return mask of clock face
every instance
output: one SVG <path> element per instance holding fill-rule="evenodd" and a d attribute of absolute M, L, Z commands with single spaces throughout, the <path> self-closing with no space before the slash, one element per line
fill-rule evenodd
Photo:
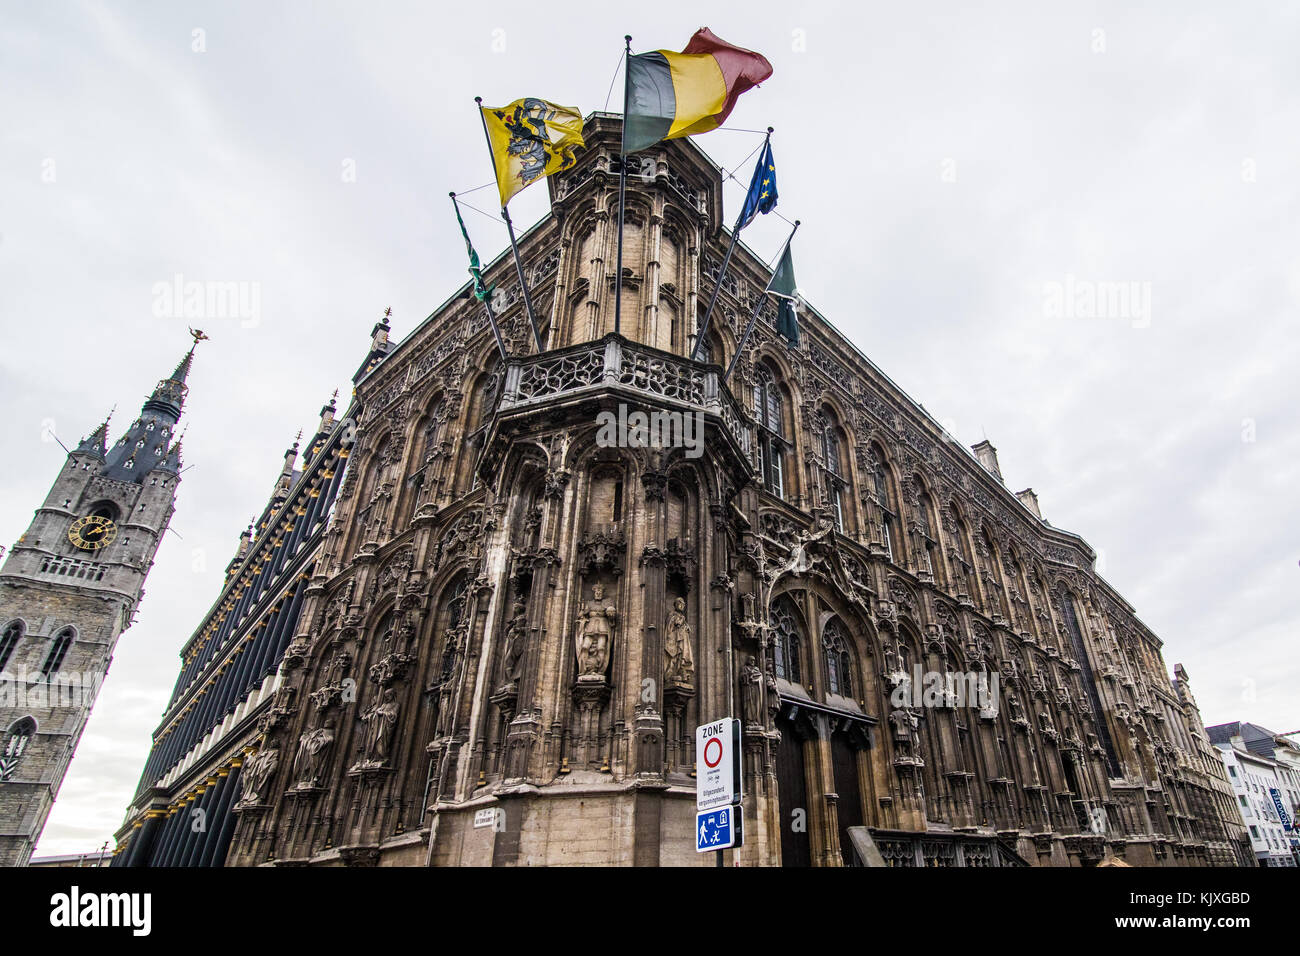
<path fill-rule="evenodd" d="M 113 541 L 117 533 L 117 527 L 111 519 L 96 515 L 86 515 L 77 519 L 69 528 L 68 537 L 73 545 L 83 550 L 94 551 L 101 549 Z"/>

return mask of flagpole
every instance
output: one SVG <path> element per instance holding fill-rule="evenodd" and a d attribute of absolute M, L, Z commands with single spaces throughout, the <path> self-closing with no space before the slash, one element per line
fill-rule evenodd
<path fill-rule="evenodd" d="M 616 282 L 614 328 L 616 334 L 621 334 L 621 302 L 624 222 L 625 214 L 625 200 L 628 154 L 622 151 L 622 146 L 626 141 L 626 131 L 628 103 L 630 88 L 630 35 L 625 35 L 625 87 L 622 140 L 620 144 L 620 164 L 618 226 L 616 266 Z"/>
<path fill-rule="evenodd" d="M 528 318 L 533 332 L 538 353 L 544 351 L 536 317 L 533 308 L 510 215 L 507 206 L 503 205 L 501 209 L 501 215 L 506 225 Z M 497 168 L 495 155 L 482 107 L 482 97 L 475 97 L 494 172 L 494 177 L 500 187 L 499 172 Z"/>
<path fill-rule="evenodd" d="M 485 296 L 481 301 L 486 310 L 490 325 L 503 362 L 509 358 L 490 300 L 490 296 Z M 453 202 L 458 218 L 461 222 L 463 231 L 463 220 L 460 215 L 456 194 L 453 190 L 449 195 Z"/>
<path fill-rule="evenodd" d="M 711 325 L 711 315 L 716 303 L 742 227 L 741 222 L 748 205 L 748 192 L 746 200 L 739 212 L 729 245 L 723 261 L 717 282 L 713 291 L 691 355 L 691 361 L 697 361 L 703 345 L 706 341 Z M 763 147 L 759 150 L 759 163 L 766 157 L 766 151 L 774 127 L 768 126 Z"/>
<path fill-rule="evenodd" d="M 752 332 L 766 294 L 771 285 L 771 278 L 761 294 L 757 296 L 746 327 L 733 356 L 723 376 L 723 384 L 727 382 Z M 801 220 L 796 220 L 791 231 L 776 260 L 778 264 L 791 243 L 795 233 L 801 224 Z"/>

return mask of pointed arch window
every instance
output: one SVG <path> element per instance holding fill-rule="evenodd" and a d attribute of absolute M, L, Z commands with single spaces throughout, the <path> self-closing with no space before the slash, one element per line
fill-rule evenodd
<path fill-rule="evenodd" d="M 760 461 L 760 476 L 767 490 L 778 497 L 784 497 L 785 473 L 784 465 L 785 451 L 784 430 L 784 401 L 772 372 L 766 366 L 760 366 L 756 372 L 754 390 L 754 402 L 755 416 L 758 427 L 758 449 Z"/>
<path fill-rule="evenodd" d="M 21 757 L 35 734 L 37 729 L 36 721 L 29 715 L 15 722 L 9 729 L 4 747 L 3 756 L 15 762 Z M 8 767 L 10 774 L 14 767 Z"/>
<path fill-rule="evenodd" d="M 829 693 L 848 698 L 854 697 L 853 663 L 845 630 L 838 619 L 833 619 L 827 623 L 823 633 L 823 647 L 826 659 L 828 682 L 827 687 Z"/>
<path fill-rule="evenodd" d="M 0 635 L 0 672 L 4 669 L 18 644 L 24 634 L 24 624 L 20 621 L 12 621 Z"/>
<path fill-rule="evenodd" d="M 775 676 L 795 684 L 802 684 L 801 651 L 801 643 L 798 626 L 794 611 L 787 600 L 782 600 L 774 607 L 772 612 L 774 667 Z"/>
<path fill-rule="evenodd" d="M 818 416 L 818 425 L 820 432 L 820 449 L 825 471 L 826 496 L 831 509 L 836 528 L 841 534 L 846 532 L 848 485 L 848 471 L 843 457 L 846 441 L 835 412 L 827 406 Z"/>
<path fill-rule="evenodd" d="M 958 572 L 966 595 L 973 599 L 977 592 L 974 580 L 974 568 L 966 525 L 959 516 L 955 521 L 956 533 L 956 549 L 959 566 Z"/>
<path fill-rule="evenodd" d="M 883 452 L 878 446 L 873 446 L 874 465 L 873 470 L 873 480 L 877 501 L 881 511 L 881 538 L 890 562 L 897 563 L 895 551 L 895 537 L 898 524 L 898 512 L 893 497 L 888 473 Z"/>
<path fill-rule="evenodd" d="M 1083 673 L 1085 688 L 1091 704 L 1095 721 L 1095 727 L 1102 743 L 1111 777 L 1120 776 L 1119 762 L 1102 705 L 1090 659 L 1086 649 L 1072 594 L 1063 584 L 1059 590 L 1058 595 L 1061 613 L 1072 645 L 1071 650 Z"/>
<path fill-rule="evenodd" d="M 935 531 L 936 524 L 935 520 L 932 500 L 926 490 L 921 490 L 917 499 L 917 525 L 922 539 L 923 553 L 921 559 L 925 567 L 932 575 L 936 575 L 936 569 L 940 566 L 940 562 L 936 560 L 937 541 Z"/>
<path fill-rule="evenodd" d="M 62 630 L 56 637 L 50 648 L 42 667 L 42 675 L 48 682 L 56 674 L 63 663 L 75 638 L 75 631 L 70 627 Z"/>
<path fill-rule="evenodd" d="M 1005 586 L 1002 580 L 999 554 L 986 528 L 981 533 L 981 542 L 987 556 L 987 578 L 994 593 L 990 595 L 993 613 L 1001 613 L 1005 617 L 1008 613 L 1005 591 Z"/>

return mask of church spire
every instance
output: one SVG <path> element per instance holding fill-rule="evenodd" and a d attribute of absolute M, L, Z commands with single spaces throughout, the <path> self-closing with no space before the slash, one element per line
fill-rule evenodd
<path fill-rule="evenodd" d="M 179 467 L 179 449 L 172 447 L 172 434 L 179 419 L 188 389 L 186 383 L 198 342 L 208 338 L 202 331 L 190 329 L 194 342 L 169 377 L 160 381 L 141 409 L 141 414 L 106 454 L 106 463 L 99 473 L 116 480 L 141 482 L 145 474 L 160 466 L 175 473 Z"/>

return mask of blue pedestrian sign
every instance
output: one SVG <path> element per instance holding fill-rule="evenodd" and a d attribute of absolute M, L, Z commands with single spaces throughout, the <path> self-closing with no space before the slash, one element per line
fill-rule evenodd
<path fill-rule="evenodd" d="M 722 850 L 743 845 L 743 809 L 740 805 L 722 807 L 712 810 L 697 812 L 696 832 L 697 852 L 706 852 Z"/>

